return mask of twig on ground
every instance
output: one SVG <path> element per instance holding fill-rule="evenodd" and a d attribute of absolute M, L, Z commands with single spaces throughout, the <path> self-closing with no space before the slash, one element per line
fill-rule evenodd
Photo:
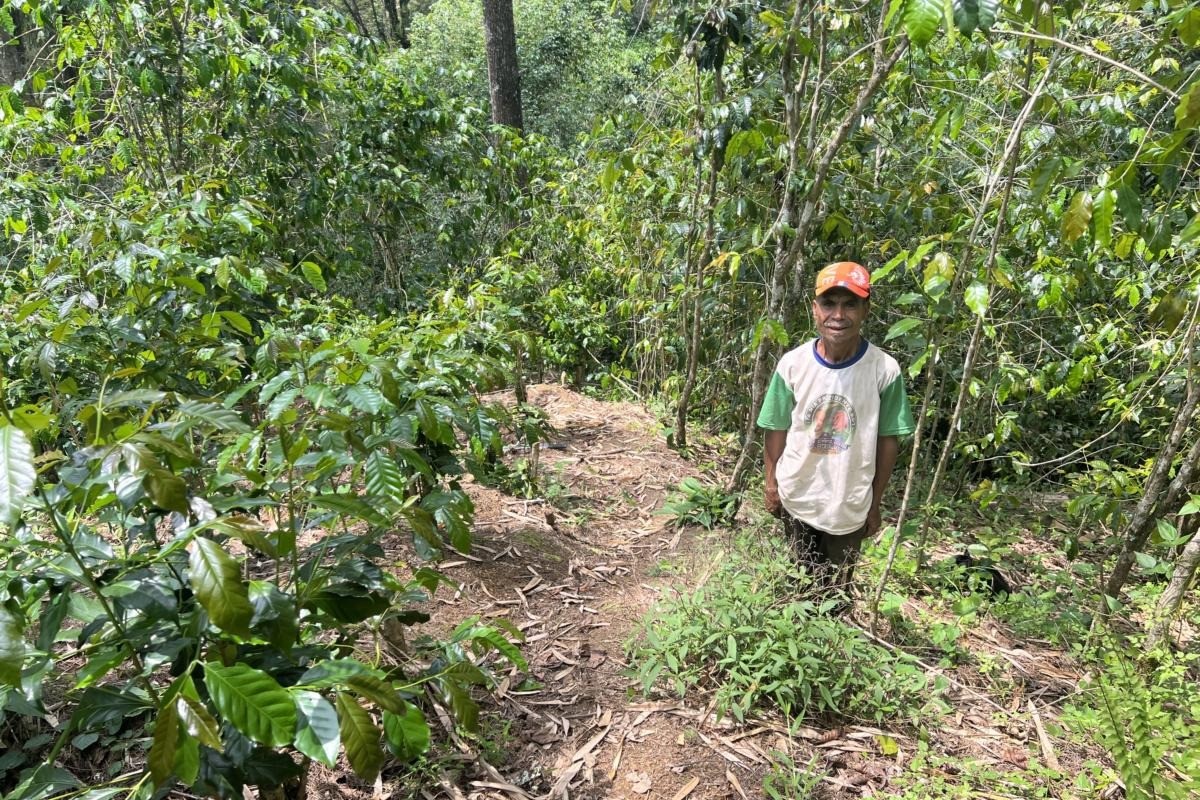
<path fill-rule="evenodd" d="M 1057 758 L 1051 742 L 1042 722 L 1041 716 L 1034 702 L 1031 698 L 1028 702 L 1028 706 L 1036 731 L 1044 760 L 1048 767 L 1058 772 L 1063 771 Z"/>

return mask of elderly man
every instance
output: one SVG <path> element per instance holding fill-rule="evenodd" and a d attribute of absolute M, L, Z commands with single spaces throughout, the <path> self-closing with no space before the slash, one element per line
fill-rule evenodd
<path fill-rule="evenodd" d="M 765 501 L 768 512 L 783 518 L 785 533 L 798 561 L 808 568 L 819 588 L 847 589 L 862 541 L 877 532 L 881 524 L 881 499 L 897 458 L 900 438 L 915 429 L 904 386 L 902 372 L 896 360 L 861 336 L 870 307 L 870 274 L 864 267 L 851 261 L 830 264 L 818 273 L 812 310 L 818 337 L 786 353 L 778 362 L 757 422 L 765 431 Z"/>

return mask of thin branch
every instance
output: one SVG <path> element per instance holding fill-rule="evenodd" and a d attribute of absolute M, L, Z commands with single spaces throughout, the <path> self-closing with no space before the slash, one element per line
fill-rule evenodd
<path fill-rule="evenodd" d="M 1011 30 L 995 31 L 1002 35 L 1007 35 L 1051 43 L 1076 52 L 1126 72 L 1147 84 L 1161 91 L 1174 100 L 1178 101 L 1181 97 L 1178 93 L 1133 67 L 1103 55 L 1089 47 L 1075 44 L 1055 36 L 1051 36 L 1027 31 Z"/>

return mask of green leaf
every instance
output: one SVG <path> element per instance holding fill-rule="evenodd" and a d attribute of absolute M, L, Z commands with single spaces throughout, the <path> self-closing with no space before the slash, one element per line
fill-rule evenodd
<path fill-rule="evenodd" d="M 386 711 L 383 715 L 384 729 L 389 750 L 398 758 L 404 761 L 410 761 L 428 751 L 431 743 L 430 729 L 420 708 L 410 704 L 402 716 Z"/>
<path fill-rule="evenodd" d="M 904 15 L 904 26 L 910 40 L 917 47 L 924 47 L 933 39 L 937 32 L 944 15 L 941 0 L 908 0 Z"/>
<path fill-rule="evenodd" d="M 362 675 L 376 674 L 374 670 L 359 662 L 352 659 L 338 659 L 323 662 L 312 667 L 302 674 L 298 681 L 298 685 L 326 688 L 345 683 L 350 677 Z"/>
<path fill-rule="evenodd" d="M 167 393 L 159 390 L 145 389 L 132 389 L 134 390 L 123 391 L 108 395 L 103 400 L 103 409 L 110 409 L 130 407 L 137 407 L 144 408 L 162 401 L 167 397 Z"/>
<path fill-rule="evenodd" d="M 281 414 L 290 408 L 297 397 L 300 396 L 302 389 L 294 387 L 285 390 L 276 395 L 267 407 L 267 416 L 268 420 L 273 421 L 277 420 Z"/>
<path fill-rule="evenodd" d="M 1196 214 L 1187 224 L 1179 234 L 1179 244 L 1186 244 L 1195 239 L 1200 233 L 1200 214 Z"/>
<path fill-rule="evenodd" d="M 294 691 L 292 696 L 297 710 L 297 727 L 293 744 L 301 753 L 329 767 L 335 766 L 341 744 L 338 716 L 332 704 L 318 693 L 309 691 Z"/>
<path fill-rule="evenodd" d="M 250 625 L 256 633 L 280 650 L 287 652 L 296 644 L 298 637 L 298 626 L 295 601 L 292 596 L 280 590 L 273 582 L 254 580 L 249 583 L 249 599 L 254 612 Z"/>
<path fill-rule="evenodd" d="M 24 500 L 31 492 L 35 484 L 36 473 L 33 461 L 33 450 L 28 437 L 22 429 L 12 426 L 0 427 L 0 524 L 12 528 L 18 519 Z"/>
<path fill-rule="evenodd" d="M 153 504 L 160 508 L 185 514 L 190 510 L 187 497 L 187 486 L 184 480 L 171 472 L 160 468 L 154 468 L 147 471 L 143 479 L 143 487 Z"/>
<path fill-rule="evenodd" d="M 953 259 L 947 252 L 941 251 L 934 255 L 926 266 L 923 275 L 922 287 L 926 294 L 933 298 L 940 297 L 954 280 L 956 269 Z"/>
<path fill-rule="evenodd" d="M 240 663 L 226 668 L 218 662 L 207 662 L 205 666 L 205 679 L 212 701 L 221 716 L 251 740 L 269 746 L 278 747 L 292 743 L 298 714 L 291 697 L 269 674 Z"/>
<path fill-rule="evenodd" d="M 376 414 L 382 409 L 386 401 L 382 393 L 374 387 L 361 384 L 355 384 L 346 388 L 346 398 L 356 409 L 365 413 Z"/>
<path fill-rule="evenodd" d="M 441 681 L 444 693 L 449 702 L 450 707 L 459 724 L 466 730 L 473 732 L 478 729 L 478 722 L 479 708 L 465 687 L 452 679 Z"/>
<path fill-rule="evenodd" d="M 200 752 L 197 740 L 183 733 L 180 738 L 176 751 L 174 762 L 174 771 L 180 782 L 186 786 L 192 786 L 198 778 L 200 763 Z"/>
<path fill-rule="evenodd" d="M 71 593 L 64 591 L 53 598 L 42 611 L 38 628 L 38 637 L 35 645 L 40 650 L 49 651 L 53 646 L 70 606 Z"/>
<path fill-rule="evenodd" d="M 208 710 L 200 701 L 195 698 L 181 695 L 176 698 L 175 706 L 180 720 L 187 734 L 206 746 L 219 752 L 223 751 L 223 744 L 220 737 L 219 726 Z"/>
<path fill-rule="evenodd" d="M 1144 569 L 1153 569 L 1158 564 L 1158 560 L 1154 556 L 1140 552 L 1135 552 L 1134 555 L 1137 564 Z"/>
<path fill-rule="evenodd" d="M 1177 25 L 1177 29 L 1180 37 L 1183 42 L 1190 47 L 1194 47 L 1200 39 L 1200 9 L 1192 8 L 1184 15 Z"/>
<path fill-rule="evenodd" d="M 26 404 L 13 409 L 11 413 L 13 424 L 28 434 L 32 435 L 48 428 L 53 424 L 54 418 L 42 410 L 38 405 Z"/>
<path fill-rule="evenodd" d="M 301 271 L 308 283 L 319 292 L 327 292 L 327 287 L 326 282 L 323 276 L 320 266 L 313 262 L 309 261 L 305 261 L 300 264 Z"/>
<path fill-rule="evenodd" d="M 964 295 L 964 301 L 967 306 L 976 316 L 981 317 L 985 316 L 989 306 L 990 296 L 988 288 L 984 283 L 977 281 L 973 281 L 966 289 Z"/>
<path fill-rule="evenodd" d="M 23 620 L 3 605 L 0 605 L 0 686 L 20 687 L 21 683 L 21 674 L 25 653 L 25 643 L 23 637 Z"/>
<path fill-rule="evenodd" d="M 359 498 L 346 495 L 330 494 L 322 494 L 312 498 L 312 504 L 340 515 L 359 518 L 378 528 L 390 528 L 392 524 L 391 519 L 377 510 L 369 503 Z"/>
<path fill-rule="evenodd" d="M 978 13 L 977 28 L 985 32 L 989 32 L 997 20 L 999 15 L 1000 5 L 1000 0 L 979 0 L 978 5 L 979 8 Z"/>
<path fill-rule="evenodd" d="M 1152 541 L 1157 544 L 1166 544 L 1174 541 L 1179 535 L 1178 528 L 1168 520 L 1160 518 L 1155 521 L 1156 529 L 1152 537 Z"/>
<path fill-rule="evenodd" d="M 475 642 L 484 644 L 500 653 L 512 664 L 523 670 L 527 668 L 527 663 L 519 649 L 499 632 L 486 626 L 476 626 L 468 634 Z M 736 654 L 736 644 L 733 644 L 734 653 Z"/>
<path fill-rule="evenodd" d="M 970 36 L 978 26 L 979 20 L 979 0 L 953 0 L 952 6 L 955 25 L 964 36 Z"/>
<path fill-rule="evenodd" d="M 239 564 L 214 541 L 198 535 L 193 541 L 189 561 L 189 581 L 193 590 L 212 621 L 218 628 L 242 637 L 250 637 L 249 625 L 253 612 L 246 586 L 242 581 Z"/>
<path fill-rule="evenodd" d="M 59 795 L 66 795 L 80 786 L 79 780 L 61 768 L 48 764 L 42 764 L 36 769 L 5 797 L 5 800 L 43 800 Z"/>
<path fill-rule="evenodd" d="M 242 333 L 249 335 L 253 334 L 253 328 L 251 322 L 242 314 L 236 311 L 228 310 L 219 311 L 220 316 L 231 326 L 236 330 Z"/>
<path fill-rule="evenodd" d="M 238 412 L 215 403 L 192 401 L 187 401 L 179 404 L 178 413 L 183 416 L 206 423 L 216 429 L 239 433 L 244 433 L 251 430 L 250 426 L 245 423 Z"/>
<path fill-rule="evenodd" d="M 1175 112 L 1176 128 L 1181 129 L 1194 128 L 1200 121 L 1200 80 L 1193 82 L 1181 97 Z"/>
<path fill-rule="evenodd" d="M 385 757 L 381 742 L 383 736 L 365 709 L 352 697 L 344 693 L 338 693 L 336 699 L 340 735 L 351 767 L 364 781 L 373 781 L 378 774 Z"/>
<path fill-rule="evenodd" d="M 1054 182 L 1061 172 L 1063 165 L 1063 160 L 1058 157 L 1051 157 L 1040 160 L 1039 164 L 1035 169 L 1030 180 L 1030 187 L 1032 191 L 1032 197 L 1033 201 L 1039 201 Z"/>
<path fill-rule="evenodd" d="M 396 713 L 404 713 L 407 705 L 394 688 L 389 682 L 369 674 L 361 674 L 348 677 L 344 682 L 346 686 L 358 692 L 361 696 L 374 702 L 382 709 Z"/>
<path fill-rule="evenodd" d="M 277 558 L 283 555 L 280 551 L 278 541 L 267 530 L 262 521 L 255 517 L 247 514 L 235 514 L 227 517 L 211 520 L 206 527 L 242 541 L 252 548 L 272 558 Z"/>
<path fill-rule="evenodd" d="M 169 702 L 165 708 L 160 709 L 156 720 L 152 742 L 147 758 L 147 762 L 153 783 L 156 788 L 162 787 L 174 772 L 175 759 L 179 741 L 180 724 L 175 705 Z"/>
<path fill-rule="evenodd" d="M 1067 242 L 1072 243 L 1081 237 L 1087 230 L 1092 217 L 1093 207 L 1093 202 L 1089 193 L 1085 191 L 1079 191 L 1074 196 L 1063 218 L 1062 227 L 1063 236 Z"/>
<path fill-rule="evenodd" d="M 89 659 L 87 663 L 76 675 L 75 689 L 80 689 L 89 687 L 104 677 L 114 668 L 125 661 L 126 654 L 121 647 L 108 650 L 102 649 L 94 653 Z"/>
<path fill-rule="evenodd" d="M 893 324 L 889 329 L 885 337 L 885 342 L 901 336 L 910 331 L 920 326 L 923 321 L 915 318 L 904 318 Z"/>
<path fill-rule="evenodd" d="M 384 499 L 398 505 L 403 503 L 407 492 L 405 477 L 396 462 L 386 450 L 376 449 L 368 456 L 365 468 L 367 490 L 370 495 Z"/>

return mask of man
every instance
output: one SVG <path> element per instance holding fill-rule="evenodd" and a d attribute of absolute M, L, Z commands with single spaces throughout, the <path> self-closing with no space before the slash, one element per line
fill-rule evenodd
<path fill-rule="evenodd" d="M 881 497 L 896 463 L 900 436 L 912 433 L 915 428 L 904 387 L 902 373 L 895 359 L 864 339 L 861 331 L 870 309 L 870 275 L 864 267 L 854 262 L 837 262 L 818 272 L 812 311 L 818 337 L 783 355 L 769 385 L 757 423 L 765 432 L 765 501 L 768 512 L 783 519 L 785 534 L 799 561 L 810 570 L 816 584 L 823 589 L 847 589 L 862 541 L 878 531 L 881 524 Z"/>

